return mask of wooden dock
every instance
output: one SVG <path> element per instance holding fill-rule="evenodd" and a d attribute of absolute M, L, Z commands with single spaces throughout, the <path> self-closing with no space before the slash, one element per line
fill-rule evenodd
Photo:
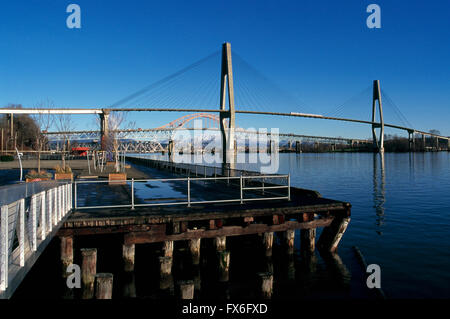
<path fill-rule="evenodd" d="M 171 275 L 174 241 L 186 241 L 193 265 L 198 265 L 201 253 L 201 240 L 212 239 L 219 258 L 220 281 L 228 281 L 228 271 L 231 257 L 227 247 L 227 237 L 259 234 L 267 258 L 271 256 L 275 233 L 291 256 L 294 252 L 295 230 L 300 230 L 301 253 L 311 254 L 318 248 L 322 252 L 336 252 L 340 241 L 349 223 L 351 208 L 349 203 L 324 198 L 315 191 L 291 187 L 289 175 L 265 175 L 255 172 L 188 164 L 180 164 L 137 158 L 127 158 L 138 177 L 147 179 L 137 180 L 133 178 L 117 185 L 101 179 L 89 180 L 78 179 L 67 185 L 56 205 L 52 200 L 52 190 L 33 195 L 29 204 L 26 198 L 20 200 L 22 209 L 13 209 L 15 204 L 2 207 L 2 234 L 8 234 L 9 241 L 2 240 L 1 277 L 2 298 L 9 298 L 54 235 L 60 238 L 63 275 L 67 276 L 74 263 L 74 243 L 79 236 L 115 234 L 122 237 L 124 271 L 133 272 L 135 264 L 135 244 L 161 243 L 163 255 L 159 258 L 161 285 L 166 286 Z M 83 298 L 112 298 L 112 274 L 96 274 L 97 252 L 93 242 L 91 247 L 82 248 L 81 272 L 83 279 Z M 15 234 L 5 225 L 13 219 L 25 220 L 18 229 L 19 245 L 12 248 Z M 261 274 L 263 296 L 270 297 L 273 274 Z M 181 297 L 192 298 L 192 286 L 188 283 L 179 283 Z M 175 193 L 178 197 L 156 198 L 153 194 Z M 316 242 L 316 228 L 324 229 Z M 35 228 L 24 228 L 24 223 L 31 223 Z M 46 220 L 52 222 L 42 228 Z M 27 249 L 34 253 L 28 257 Z M 21 270 L 17 273 L 15 262 Z M 15 212 L 7 218 L 8 212 Z"/>
<path fill-rule="evenodd" d="M 274 234 L 280 237 L 289 254 L 294 254 L 294 230 L 300 230 L 301 246 L 302 253 L 312 254 L 317 247 L 321 251 L 332 253 L 336 252 L 340 241 L 350 221 L 351 205 L 349 203 L 323 198 L 318 192 L 289 186 L 289 197 L 273 200 L 235 201 L 214 202 L 201 200 L 189 207 L 184 202 L 180 205 L 144 206 L 113 208 L 75 209 L 58 232 L 62 244 L 61 251 L 67 252 L 62 257 L 64 263 L 73 263 L 73 244 L 77 236 L 118 234 L 123 236 L 123 262 L 125 271 L 133 271 L 135 262 L 135 245 L 153 243 L 161 243 L 163 254 L 160 258 L 161 285 L 166 286 L 164 278 L 171 276 L 173 250 L 175 241 L 187 241 L 193 264 L 199 263 L 201 253 L 200 244 L 202 239 L 213 239 L 220 260 L 219 269 L 221 280 L 227 281 L 231 254 L 226 249 L 227 237 L 259 234 L 267 256 L 271 256 Z M 138 169 L 143 165 L 151 170 L 151 175 L 160 174 L 168 174 L 174 178 L 190 175 L 193 171 L 200 172 L 207 178 L 213 175 L 221 179 L 210 181 L 197 180 L 197 185 L 191 186 L 205 198 L 219 194 L 235 194 L 241 185 L 236 182 L 228 181 L 222 177 L 237 175 L 237 172 L 226 173 L 208 167 L 209 172 L 200 167 L 186 166 L 147 160 L 133 160 Z M 261 274 L 264 296 L 270 296 L 271 292 L 267 285 L 272 282 L 273 274 Z M 266 196 L 280 195 L 283 191 L 266 182 L 265 187 Z M 192 297 L 190 292 L 192 287 L 183 282 L 179 284 L 183 294 L 187 292 L 188 299 Z M 260 181 L 253 181 L 248 189 L 260 192 Z M 316 229 L 321 227 L 323 230 L 316 244 Z M 251 199 L 262 199 L 253 194 Z M 127 185 L 115 186 L 127 189 Z"/>

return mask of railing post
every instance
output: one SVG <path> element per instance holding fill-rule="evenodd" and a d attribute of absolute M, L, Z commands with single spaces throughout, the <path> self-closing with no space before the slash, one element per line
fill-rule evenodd
<path fill-rule="evenodd" d="M 69 187 L 69 209 L 72 210 L 72 202 L 73 204 L 72 199 L 73 196 L 72 191 L 72 183 L 73 185 L 72 181 L 69 185 L 68 183 Z"/>
<path fill-rule="evenodd" d="M 37 248 L 37 233 L 36 235 L 37 229 L 37 216 L 36 212 L 37 208 L 36 205 L 37 198 L 36 194 L 33 194 L 31 200 L 31 250 L 36 252 Z"/>
<path fill-rule="evenodd" d="M 134 204 L 135 206 L 134 190 L 134 178 L 132 178 L 131 185 L 131 199 L 132 203 L 130 204 L 132 205 L 131 209 L 134 210 L 135 208 Z"/>
<path fill-rule="evenodd" d="M 56 187 L 52 189 L 52 203 L 53 215 L 53 219 L 54 225 L 57 225 L 58 221 L 58 212 L 57 199 L 58 201 L 57 192 L 57 187 Z"/>
<path fill-rule="evenodd" d="M 291 200 L 290 189 L 290 174 L 288 174 L 288 200 L 290 201 Z"/>
<path fill-rule="evenodd" d="M 61 190 L 61 186 L 62 185 L 58 186 L 58 224 L 59 222 L 62 218 L 62 197 Z"/>
<path fill-rule="evenodd" d="M 4 291 L 8 286 L 8 266 L 9 262 L 8 260 L 9 250 L 8 246 L 9 242 L 8 233 L 8 205 L 1 206 L 0 227 L 0 285 L 0 291 Z"/>
<path fill-rule="evenodd" d="M 265 182 L 264 184 L 265 179 L 263 176 L 262 181 L 262 194 L 264 194 L 265 190 Z"/>
<path fill-rule="evenodd" d="M 47 208 L 48 226 L 48 231 L 50 232 L 52 231 L 53 223 L 54 222 L 53 218 L 52 209 L 53 211 L 51 195 L 52 194 L 51 190 L 47 190 L 46 193 Z"/>
<path fill-rule="evenodd" d="M 187 191 L 188 207 L 192 206 L 190 204 L 190 177 L 188 177 L 187 180 Z"/>
<path fill-rule="evenodd" d="M 46 227 L 47 229 L 46 222 L 46 208 L 45 195 L 45 191 L 44 191 L 40 193 L 41 199 L 41 224 L 40 222 L 41 228 L 41 240 L 44 240 L 46 236 Z"/>
<path fill-rule="evenodd" d="M 77 209 L 77 182 L 75 182 L 74 185 L 74 208 Z"/>
<path fill-rule="evenodd" d="M 243 204 L 243 177 L 244 176 L 240 175 L 240 203 Z"/>
<path fill-rule="evenodd" d="M 19 252 L 19 264 L 22 268 L 25 264 L 25 199 L 21 199 L 18 203 L 19 207 L 19 212 L 18 216 L 19 220 L 18 219 L 19 225 L 18 231 Z"/>

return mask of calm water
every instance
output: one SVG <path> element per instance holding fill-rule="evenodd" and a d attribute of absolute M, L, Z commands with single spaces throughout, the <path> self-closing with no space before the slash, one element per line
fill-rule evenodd
<path fill-rule="evenodd" d="M 388 153 L 384 155 L 360 153 L 342 154 L 280 154 L 280 164 L 279 173 L 291 173 L 292 185 L 317 190 L 325 197 L 346 201 L 352 203 L 352 220 L 341 244 L 341 250 L 356 244 L 364 254 L 367 262 L 380 265 L 382 272 L 382 288 L 389 297 L 399 298 L 412 297 L 429 298 L 450 297 L 450 153 L 414 153 L 410 154 Z"/>
<path fill-rule="evenodd" d="M 450 153 L 446 152 L 430 153 L 387 153 L 383 155 L 367 153 L 307 153 L 299 154 L 285 153 L 279 154 L 279 166 L 278 173 L 290 173 L 292 186 L 317 190 L 325 197 L 350 202 L 352 206 L 352 220 L 340 246 L 340 254 L 345 258 L 351 246 L 358 246 L 363 253 L 368 264 L 374 263 L 380 265 L 382 272 L 382 288 L 389 297 L 398 298 L 416 297 L 421 298 L 450 298 Z M 237 164 L 237 168 L 259 169 L 257 164 Z"/>
<path fill-rule="evenodd" d="M 201 278 L 201 290 L 197 297 L 209 297 L 227 295 L 232 297 L 253 296 L 254 273 L 273 266 L 277 287 L 274 295 L 281 298 L 297 296 L 311 298 L 335 297 L 339 298 L 368 297 L 364 287 L 364 276 L 354 256 L 352 246 L 359 246 L 368 264 L 375 263 L 381 266 L 381 286 L 389 298 L 450 298 L 450 153 L 443 153 L 387 154 L 346 153 L 338 154 L 279 154 L 279 173 L 290 173 L 292 186 L 317 190 L 325 197 L 346 201 L 352 204 L 352 220 L 339 248 L 339 255 L 352 279 L 341 273 L 336 276 L 336 269 L 330 269 L 330 264 L 337 264 L 317 254 L 317 259 L 312 263 L 297 256 L 287 261 L 274 245 L 274 259 L 267 264 L 253 248 L 255 239 L 239 240 L 235 238 L 229 241 L 232 258 L 230 269 L 230 287 L 216 286 L 211 270 L 213 263 L 207 247 L 202 247 L 202 255 L 209 259 L 201 269 L 190 269 L 186 260 L 186 249 L 181 242 L 175 245 L 179 256 L 174 262 L 174 276 L 180 279 Z M 119 295 L 131 285 L 135 288 L 137 297 L 158 297 L 158 271 L 157 256 L 161 254 L 159 245 L 137 245 L 136 250 L 136 271 L 132 278 L 120 273 L 121 238 L 100 238 L 81 238 L 75 241 L 75 250 L 95 244 L 99 249 L 99 271 L 115 272 L 115 296 Z M 17 297 L 30 297 L 39 285 L 48 285 L 49 281 L 44 279 L 43 272 L 56 277 L 54 282 L 58 282 L 58 242 L 54 240 L 17 292 Z M 61 295 L 49 285 L 47 294 L 54 297 Z M 258 169 L 258 165 L 242 164 L 236 168 Z M 298 249 L 299 242 L 297 233 L 296 244 Z"/>

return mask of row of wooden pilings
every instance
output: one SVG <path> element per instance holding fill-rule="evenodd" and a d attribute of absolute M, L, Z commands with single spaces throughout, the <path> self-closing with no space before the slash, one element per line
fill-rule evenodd
<path fill-rule="evenodd" d="M 108 299 L 112 298 L 113 285 L 113 274 L 109 273 L 97 273 L 97 248 L 83 248 L 81 251 L 82 260 L 81 267 L 82 289 L 82 299 L 91 299 L 95 296 L 98 299 Z M 162 243 L 162 255 L 158 257 L 160 273 L 160 290 L 174 292 L 174 285 L 172 273 L 174 248 L 174 241 L 166 241 Z M 231 257 L 230 251 L 226 249 L 227 238 L 223 236 L 214 238 L 213 241 L 216 254 L 218 269 L 217 277 L 219 282 L 225 283 L 229 281 L 229 273 Z M 273 292 L 273 268 L 257 274 L 259 279 L 260 293 L 260 297 L 267 299 L 271 299 Z M 73 262 L 73 237 L 61 237 L 61 259 L 63 266 L 63 273 L 66 274 L 66 270 Z M 302 253 L 313 253 L 315 249 L 316 228 L 304 229 L 300 230 L 301 240 L 301 249 Z M 135 264 L 135 244 L 124 244 L 122 250 L 122 254 L 125 272 L 130 273 L 134 272 Z M 182 299 L 193 299 L 195 290 L 197 289 L 195 280 L 182 280 L 177 282 L 178 296 Z M 200 264 L 200 250 L 201 238 L 188 239 L 188 246 L 191 258 L 192 265 L 197 266 Z M 282 240 L 287 254 L 294 255 L 294 246 L 295 230 L 288 230 L 283 232 Z M 274 232 L 261 233 L 261 238 L 266 257 L 271 259 L 274 240 Z M 135 297 L 135 293 L 131 293 L 129 297 Z"/>

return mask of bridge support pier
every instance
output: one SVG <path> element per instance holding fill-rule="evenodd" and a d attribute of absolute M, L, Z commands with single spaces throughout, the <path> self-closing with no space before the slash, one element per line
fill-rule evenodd
<path fill-rule="evenodd" d="M 408 148 L 409 152 L 412 152 L 414 149 L 414 144 L 413 146 L 414 142 L 413 143 L 414 136 L 414 132 L 408 131 Z"/>
<path fill-rule="evenodd" d="M 173 162 L 174 143 L 174 141 L 173 140 L 169 140 L 168 145 L 168 158 L 169 162 Z"/>
<path fill-rule="evenodd" d="M 301 141 L 296 141 L 296 153 L 300 153 L 302 152 L 301 145 Z"/>

